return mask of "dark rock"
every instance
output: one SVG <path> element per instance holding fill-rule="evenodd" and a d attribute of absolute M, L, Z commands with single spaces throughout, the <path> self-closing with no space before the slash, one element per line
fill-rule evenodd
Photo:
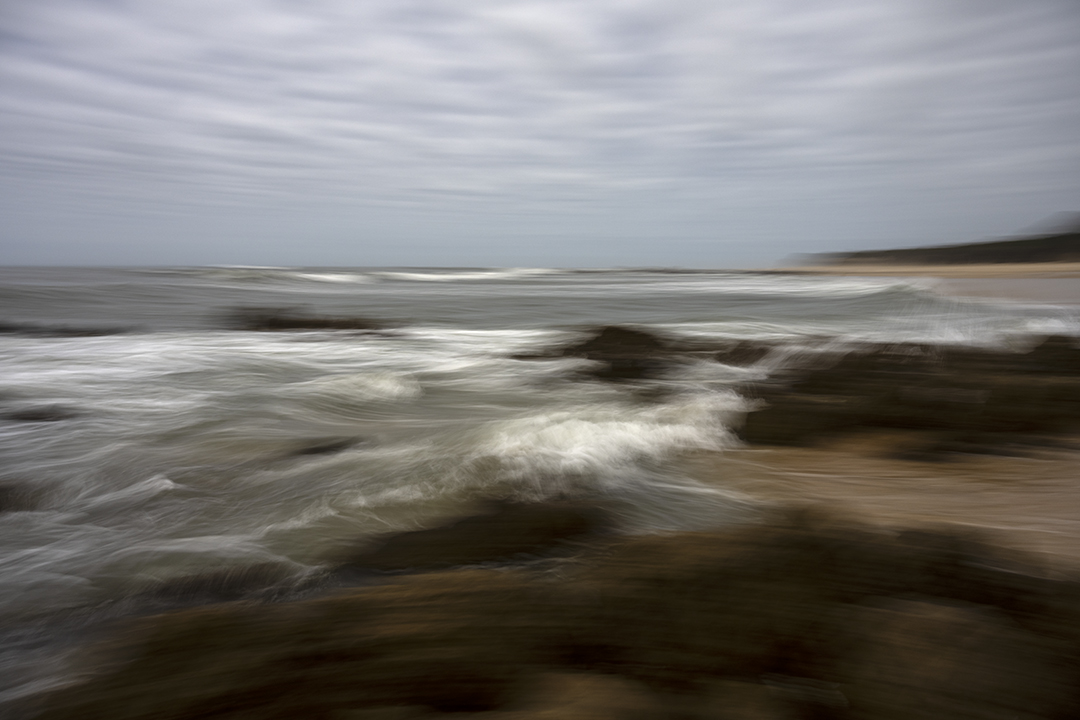
<path fill-rule="evenodd" d="M 648 379 L 659 376 L 670 366 L 677 352 L 670 342 L 649 332 L 623 326 L 606 326 L 593 331 L 593 335 L 583 342 L 553 350 L 547 353 L 514 355 L 514 359 L 531 360 L 548 359 L 564 357 L 582 357 L 599 363 L 597 368 L 588 373 L 591 377 L 611 381 Z"/>
<path fill-rule="evenodd" d="M 350 558 L 344 565 L 348 567 L 382 571 L 417 570 L 510 560 L 520 556 L 550 554 L 566 547 L 567 543 L 582 540 L 607 528 L 608 521 L 604 513 L 595 506 L 572 502 L 549 502 L 530 504 L 501 503 L 491 505 L 489 513 L 465 518 L 443 527 L 394 535 L 379 541 L 377 547 Z"/>
<path fill-rule="evenodd" d="M 4 418 L 19 422 L 54 422 L 72 419 L 80 415 L 77 411 L 58 405 L 30 407 L 6 412 Z"/>
<path fill-rule="evenodd" d="M 1050 643 L 1017 627 L 984 607 L 891 600 L 853 613 L 847 631 L 858 639 L 843 665 L 843 683 L 854 717 L 870 720 L 941 720 L 977 718 L 1066 718 L 1077 710 L 1073 675 L 1061 665 Z"/>
<path fill-rule="evenodd" d="M 29 323 L 22 323 L 0 322 L 0 334 L 13 334 L 42 337 L 91 337 L 112 335 L 130 332 L 130 328 L 114 327 L 77 327 L 41 325 Z"/>
<path fill-rule="evenodd" d="M 228 323 L 233 329 L 253 331 L 343 330 L 373 331 L 385 329 L 386 323 L 372 319 L 361 317 L 328 317 L 304 315 L 291 308 L 243 308 L 233 311 Z"/>
<path fill-rule="evenodd" d="M 0 512 L 13 512 L 33 510 L 38 506 L 39 494 L 29 487 L 23 484 L 11 483 L 0 484 Z"/>
<path fill-rule="evenodd" d="M 507 720 L 633 720 L 649 720 L 666 716 L 668 710 L 661 698 L 638 683 L 615 675 L 576 673 L 545 673 L 532 676 L 518 696 L 511 701 L 500 715 Z"/>
<path fill-rule="evenodd" d="M 98 651 L 99 656 L 124 658 L 118 668 L 91 683 L 53 694 L 41 719 L 148 720 L 192 718 L 327 718 L 334 712 L 392 706 L 422 706 L 445 713 L 487 710 L 510 701 L 520 678 L 551 663 L 551 643 L 563 633 L 543 590 L 515 572 L 459 571 L 415 577 L 392 585 L 338 594 L 324 599 L 274 605 L 227 604 L 169 614 L 134 623 L 112 646 Z"/>
<path fill-rule="evenodd" d="M 1028 372 L 1075 376 L 1080 375 L 1080 348 L 1077 343 L 1077 339 L 1064 336 L 1050 336 L 1037 346 L 1032 349 L 1024 358 Z"/>
<path fill-rule="evenodd" d="M 1080 352 L 1068 338 L 1050 338 L 1027 354 L 971 349 L 936 350 L 916 345 L 870 346 L 833 359 L 832 363 L 791 369 L 767 383 L 748 388 L 748 393 L 763 400 L 761 409 L 748 415 L 740 435 L 749 443 L 808 445 L 830 436 L 860 428 L 885 428 L 940 433 L 938 447 L 929 446 L 921 451 L 902 450 L 900 454 L 922 459 L 954 453 L 995 452 L 991 443 L 956 441 L 957 435 L 1003 436 L 1007 434 L 1042 435 L 1074 431 L 1080 425 Z"/>
<path fill-rule="evenodd" d="M 184 605 L 221 603 L 269 593 L 272 589 L 285 585 L 293 575 L 292 569 L 279 563 L 269 562 L 183 576 L 160 582 L 140 593 L 141 599 Z"/>
<path fill-rule="evenodd" d="M 716 353 L 713 358 L 718 362 L 726 365 L 741 366 L 747 366 L 755 364 L 765 358 L 774 348 L 768 344 L 752 341 L 738 341 Z"/>
<path fill-rule="evenodd" d="M 768 673 L 825 682 L 837 681 L 836 664 L 847 649 L 835 641 L 844 634 L 847 607 L 877 597 L 908 597 L 913 595 L 986 605 L 1048 638 L 1067 637 L 1073 621 L 1063 607 L 1077 608 L 1075 584 L 1040 579 L 1028 566 L 975 539 L 949 531 L 922 531 L 897 538 L 853 524 L 836 523 L 812 515 L 769 527 L 753 526 L 721 533 L 694 533 L 636 538 L 623 543 L 594 566 L 582 591 L 598 599 L 597 610 L 587 623 L 593 634 L 593 658 L 604 658 L 607 665 L 653 687 L 685 692 L 698 677 L 755 677 Z"/>
<path fill-rule="evenodd" d="M 244 719 L 421 717 L 495 711 L 493 718 L 718 718 L 888 720 L 906 718 L 1064 720 L 1080 709 L 1080 584 L 1040 576 L 1024 561 L 955 529 L 884 532 L 804 508 L 767 525 L 744 526 L 724 531 L 627 538 L 568 568 L 561 577 L 533 576 L 522 570 L 459 570 L 398 578 L 388 584 L 317 599 L 271 605 L 231 603 L 137 620 L 95 657 L 113 657 L 100 673 L 49 695 L 40 719 L 127 720 L 217 718 Z"/>
<path fill-rule="evenodd" d="M 592 337 L 581 343 L 564 348 L 560 353 L 564 356 L 575 356 L 593 359 L 603 359 L 615 357 L 651 356 L 670 349 L 670 344 L 654 334 L 633 328 L 618 326 L 604 326 Z"/>
<path fill-rule="evenodd" d="M 316 441 L 293 450 L 290 454 L 296 456 L 331 454 L 341 452 L 355 446 L 361 442 L 359 438 L 332 438 L 323 440 Z"/>
<path fill-rule="evenodd" d="M 769 404 L 760 410 L 747 414 L 738 433 L 748 443 L 776 445 L 810 445 L 819 439 L 859 426 L 860 410 L 866 405 L 861 399 L 835 395 L 823 395 L 792 394 L 772 397 Z"/>

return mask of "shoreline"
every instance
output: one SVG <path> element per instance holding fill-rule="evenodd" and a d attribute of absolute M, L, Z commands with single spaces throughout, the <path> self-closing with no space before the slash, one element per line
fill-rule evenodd
<path fill-rule="evenodd" d="M 1071 305 L 1080 305 L 1080 263 L 1043 263 L 1012 264 L 933 265 L 847 265 L 784 267 L 769 272 L 784 275 L 811 275 L 832 277 L 927 278 L 937 280 L 936 288 L 951 296 L 984 298 Z"/>
<path fill-rule="evenodd" d="M 707 486 L 733 491 L 776 506 L 808 504 L 887 530 L 898 528 L 963 528 L 998 546 L 1021 551 L 1045 567 L 1069 574 L 1080 573 L 1080 492 L 1075 483 L 1075 469 L 1080 461 L 1080 436 L 1063 437 L 1062 443 L 1020 456 L 978 455 L 955 456 L 946 461 L 922 461 L 896 458 L 896 445 L 913 440 L 904 433 L 865 431 L 807 447 L 749 445 L 716 452 L 699 452 L 680 461 L 680 469 Z"/>
<path fill-rule="evenodd" d="M 851 264 L 791 266 L 780 267 L 769 271 L 778 274 L 795 274 L 857 276 L 914 276 L 958 279 L 963 278 L 977 278 L 981 279 L 998 278 L 1027 279 L 1056 278 L 1080 278 L 1080 263 L 1053 262 L 1045 263 L 956 264 L 951 265 Z"/>

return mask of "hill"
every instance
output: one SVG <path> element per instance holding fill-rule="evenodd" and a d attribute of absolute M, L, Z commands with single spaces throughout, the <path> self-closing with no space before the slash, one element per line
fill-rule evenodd
<path fill-rule="evenodd" d="M 810 256 L 808 260 L 810 264 L 842 265 L 927 265 L 1080 262 L 1080 213 L 1072 215 L 1070 221 L 1055 232 L 1010 239 L 942 246 L 822 254 Z"/>

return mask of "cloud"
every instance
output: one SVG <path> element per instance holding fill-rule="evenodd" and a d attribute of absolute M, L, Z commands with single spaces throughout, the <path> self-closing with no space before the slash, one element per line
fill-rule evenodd
<path fill-rule="evenodd" d="M 631 207 L 634 218 L 649 218 L 648 203 L 679 204 L 686 216 L 717 219 L 716 213 L 760 213 L 770 205 L 857 199 L 893 213 L 909 197 L 937 193 L 968 203 L 968 215 L 1008 197 L 1016 217 L 1076 194 L 1080 187 L 1080 8 L 1066 0 L 1023 3 L 913 0 L 615 1 L 450 2 L 435 0 L 314 1 L 242 0 L 224 5 L 203 0 L 41 0 L 7 6 L 0 17 L 0 152 L 4 184 L 24 207 L 42 212 L 59 198 L 80 198 L 121 214 L 162 203 L 202 207 L 321 203 L 333 207 L 425 208 L 481 203 L 512 214 Z M 821 215 L 823 236 L 845 231 Z"/>

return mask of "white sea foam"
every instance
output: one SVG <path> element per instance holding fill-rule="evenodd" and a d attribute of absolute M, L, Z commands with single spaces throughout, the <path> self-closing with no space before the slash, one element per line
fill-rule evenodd
<path fill-rule="evenodd" d="M 294 277 L 321 282 L 338 283 L 369 283 L 376 280 L 370 275 L 362 273 L 302 272 L 295 272 Z"/>
<path fill-rule="evenodd" d="M 422 282 L 453 282 L 491 280 L 502 280 L 558 274 L 561 270 L 546 268 L 495 268 L 480 270 L 407 271 L 375 271 L 372 275 L 392 280 Z"/>
<path fill-rule="evenodd" d="M 110 511 L 120 511 L 124 505 L 140 504 L 155 496 L 175 490 L 181 487 L 162 474 L 158 474 L 143 481 L 119 490 L 93 496 L 87 499 L 81 506 L 81 510 L 93 510 L 107 507 Z"/>
<path fill-rule="evenodd" d="M 309 381 L 288 386 L 287 391 L 292 392 L 313 393 L 338 397 L 345 396 L 361 400 L 371 400 L 390 401 L 414 398 L 422 393 L 421 385 L 413 375 L 384 371 L 380 372 L 338 374 L 322 377 Z"/>
<path fill-rule="evenodd" d="M 503 471 L 513 478 L 548 477 L 555 475 L 608 475 L 644 461 L 659 461 L 675 452 L 693 449 L 721 449 L 732 441 L 722 423 L 724 415 L 739 411 L 744 405 L 734 394 L 709 394 L 654 407 L 637 407 L 620 404 L 593 404 L 527 415 L 490 424 L 478 445 L 470 454 L 472 460 L 495 459 Z"/>

